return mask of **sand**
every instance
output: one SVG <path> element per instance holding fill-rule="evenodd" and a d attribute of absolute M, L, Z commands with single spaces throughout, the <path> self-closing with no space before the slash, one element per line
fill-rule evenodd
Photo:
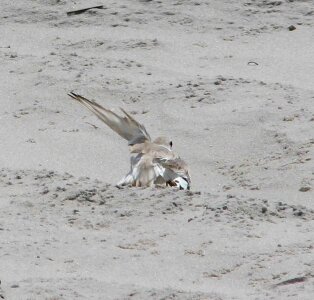
<path fill-rule="evenodd" d="M 293 299 L 312 300 L 314 293 L 314 165 L 313 161 L 314 91 L 313 26 L 314 5 L 312 1 L 201 1 L 68 1 L 56 0 L 4 1 L 0 15 L 1 94 L 0 129 L 0 299 L 223 299 Z M 192 191 L 156 188 L 115 188 L 116 184 L 129 169 L 129 156 L 126 142 L 66 95 L 71 91 L 75 91 L 110 108 L 123 107 L 142 123 L 153 137 L 163 134 L 171 137 L 175 150 L 191 165 Z M 105 9 L 93 9 L 79 15 L 67 16 L 67 11 L 103 4 Z"/>

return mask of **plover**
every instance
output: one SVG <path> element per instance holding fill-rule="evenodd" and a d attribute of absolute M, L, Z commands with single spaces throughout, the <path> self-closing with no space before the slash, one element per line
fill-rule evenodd
<path fill-rule="evenodd" d="M 114 112 L 105 108 L 97 103 L 72 92 L 68 95 L 83 105 L 92 112 L 109 127 L 123 138 L 127 140 L 131 156 L 130 163 L 130 170 L 117 184 L 117 186 L 129 185 L 139 187 L 146 187 L 156 185 L 161 185 L 174 186 L 185 190 L 190 188 L 191 184 L 191 180 L 188 167 L 185 161 L 180 158 L 172 149 L 173 143 L 167 138 L 163 137 L 159 137 L 152 141 L 150 136 L 144 126 L 135 120 L 131 115 L 121 108 L 120 108 L 124 116 L 120 116 Z"/>

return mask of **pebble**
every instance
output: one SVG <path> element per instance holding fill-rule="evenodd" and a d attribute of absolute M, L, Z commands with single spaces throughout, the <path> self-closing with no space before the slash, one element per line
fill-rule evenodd
<path fill-rule="evenodd" d="M 299 191 L 302 192 L 306 192 L 311 190 L 312 189 L 308 186 L 304 186 L 300 188 Z"/>
<path fill-rule="evenodd" d="M 297 28 L 293 25 L 291 25 L 288 27 L 289 31 L 297 30 L 295 29 Z"/>

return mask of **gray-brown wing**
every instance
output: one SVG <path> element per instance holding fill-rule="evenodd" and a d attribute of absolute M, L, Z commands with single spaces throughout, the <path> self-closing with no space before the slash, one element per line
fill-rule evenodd
<path fill-rule="evenodd" d="M 97 103 L 79 95 L 72 92 L 68 94 L 68 95 L 80 103 L 92 112 L 102 121 L 106 124 L 123 138 L 127 140 L 129 145 L 133 145 L 138 143 L 142 143 L 151 140 L 150 136 L 143 125 L 139 123 L 132 117 L 122 109 L 121 110 L 126 116 L 122 117 L 111 111 L 103 107 Z"/>
<path fill-rule="evenodd" d="M 173 159 L 169 159 L 162 157 L 158 157 L 160 158 L 155 158 L 154 161 L 158 163 L 163 167 L 172 171 L 187 180 L 190 185 L 191 183 L 191 178 L 190 178 L 188 166 L 184 160 L 179 157 Z"/>

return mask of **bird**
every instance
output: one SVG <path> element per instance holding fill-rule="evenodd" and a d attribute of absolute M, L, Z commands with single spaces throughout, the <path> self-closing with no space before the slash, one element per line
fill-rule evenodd
<path fill-rule="evenodd" d="M 187 164 L 178 154 L 173 151 L 173 142 L 169 139 L 163 136 L 158 137 L 152 140 L 144 125 L 135 120 L 133 117 L 122 108 L 120 108 L 123 115 L 122 117 L 113 111 L 108 109 L 93 101 L 73 92 L 69 92 L 69 96 L 84 106 L 98 117 L 103 122 L 114 131 L 128 142 L 130 153 L 130 170 L 116 185 L 117 187 L 128 186 L 141 187 L 164 186 L 176 187 L 182 190 L 190 190 L 191 184 L 191 178 L 189 172 L 189 168 Z"/>

